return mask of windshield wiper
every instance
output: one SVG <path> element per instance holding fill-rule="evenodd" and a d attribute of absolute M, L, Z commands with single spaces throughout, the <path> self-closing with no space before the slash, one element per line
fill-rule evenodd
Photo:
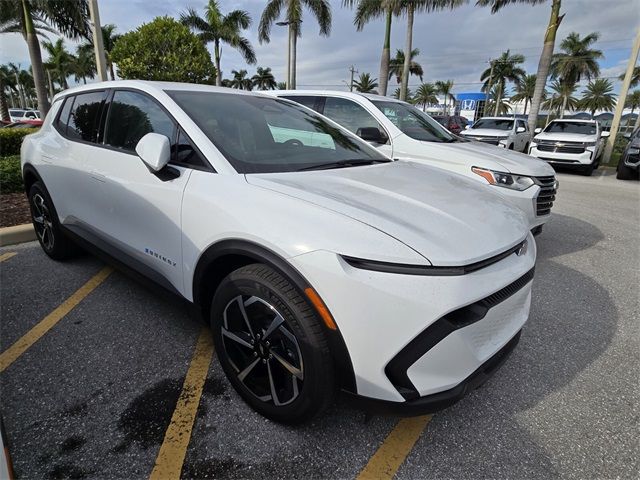
<path fill-rule="evenodd" d="M 350 160 L 343 160 L 319 164 L 301 168 L 297 171 L 317 170 L 334 169 L 339 168 L 343 168 L 366 165 L 371 165 L 377 163 L 387 163 L 393 161 L 386 159 L 352 159 Z"/>

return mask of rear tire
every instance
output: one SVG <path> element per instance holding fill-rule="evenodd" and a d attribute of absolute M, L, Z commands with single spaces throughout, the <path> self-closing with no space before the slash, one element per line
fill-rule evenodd
<path fill-rule="evenodd" d="M 590 176 L 592 175 L 595 168 L 594 162 L 581 171 L 582 175 L 586 176 Z"/>
<path fill-rule="evenodd" d="M 522 153 L 527 154 L 529 154 L 529 143 L 526 143 L 522 151 Z"/>
<path fill-rule="evenodd" d="M 335 389 L 334 368 L 323 325 L 317 314 L 289 280 L 265 264 L 251 264 L 233 272 L 223 279 L 214 296 L 211 309 L 210 318 L 217 355 L 225 374 L 234 388 L 247 404 L 263 416 L 281 423 L 295 424 L 307 421 L 324 410 L 332 401 Z"/>
<path fill-rule="evenodd" d="M 56 210 L 50 197 L 42 182 L 36 181 L 29 190 L 28 197 L 33 225 L 39 242 L 45 253 L 54 260 L 63 260 L 72 257 L 77 251 L 76 245 L 62 231 Z"/>
<path fill-rule="evenodd" d="M 632 180 L 637 179 L 639 175 L 638 171 L 636 171 L 628 166 L 624 165 L 624 162 L 622 158 L 620 158 L 617 168 L 616 178 L 622 180 Z"/>

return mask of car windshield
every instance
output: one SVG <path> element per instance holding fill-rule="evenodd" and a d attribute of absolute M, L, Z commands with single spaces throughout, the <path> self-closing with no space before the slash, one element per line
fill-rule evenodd
<path fill-rule="evenodd" d="M 347 167 L 363 164 L 388 161 L 388 159 L 364 142 L 316 114 L 292 102 L 280 99 L 218 92 L 190 91 L 167 91 L 169 95 L 194 121 L 239 173 L 288 172 L 318 168 Z"/>
<path fill-rule="evenodd" d="M 470 128 L 475 129 L 491 129 L 507 131 L 512 130 L 514 123 L 513 119 L 492 119 L 484 118 L 486 119 L 481 119 L 474 123 L 474 125 Z"/>
<path fill-rule="evenodd" d="M 561 121 L 553 121 L 545 128 L 544 132 L 551 133 L 565 133 L 589 135 L 596 135 L 596 125 L 592 123 L 579 122 Z"/>
<path fill-rule="evenodd" d="M 411 105 L 399 102 L 371 100 L 373 104 L 397 127 L 405 134 L 414 139 L 422 141 L 445 143 L 455 142 L 458 139 L 448 132 L 437 122 L 427 115 Z"/>

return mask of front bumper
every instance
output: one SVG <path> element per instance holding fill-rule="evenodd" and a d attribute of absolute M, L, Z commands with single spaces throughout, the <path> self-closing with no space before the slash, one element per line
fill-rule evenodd
<path fill-rule="evenodd" d="M 533 269 L 536 253 L 534 237 L 528 234 L 528 251 L 520 256 L 513 254 L 489 266 L 465 275 L 447 276 L 411 275 L 379 272 L 352 267 L 336 254 L 325 251 L 316 251 L 291 258 L 291 262 L 318 292 L 331 312 L 340 330 L 349 354 L 355 375 L 357 395 L 397 403 L 400 409 L 419 398 L 457 388 L 517 335 L 528 318 L 531 299 L 531 280 L 527 279 L 478 318 L 472 316 L 478 303 L 504 293 L 516 280 L 522 279 Z M 442 335 L 442 320 L 463 310 L 474 320 Z M 425 339 L 433 343 L 413 350 L 412 344 Z M 399 364 L 401 368 L 393 374 L 390 369 Z M 406 355 L 406 348 L 412 348 L 410 355 Z M 464 321 L 465 314 L 458 321 Z"/>
<path fill-rule="evenodd" d="M 581 167 L 588 166 L 593 163 L 594 159 L 595 147 L 586 147 L 582 153 L 569 153 L 539 150 L 537 145 L 533 145 L 530 149 L 529 153 L 530 155 L 546 161 L 551 164 L 567 166 Z"/>
<path fill-rule="evenodd" d="M 551 217 L 551 207 L 547 210 L 538 210 L 538 202 L 544 200 L 545 192 L 539 185 L 535 185 L 523 191 L 511 190 L 503 187 L 495 186 L 491 186 L 495 192 L 500 194 L 504 197 L 511 203 L 518 207 L 526 217 L 530 231 L 546 223 Z"/>

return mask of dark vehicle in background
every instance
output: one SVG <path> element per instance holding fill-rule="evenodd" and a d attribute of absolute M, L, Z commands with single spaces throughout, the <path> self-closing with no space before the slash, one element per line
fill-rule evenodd
<path fill-rule="evenodd" d="M 466 118 L 461 116 L 430 115 L 435 120 L 441 125 L 454 134 L 458 134 L 464 130 L 469 124 L 469 122 Z"/>
<path fill-rule="evenodd" d="M 640 180 L 640 127 L 633 132 L 629 134 L 624 134 L 625 138 L 629 139 L 629 142 L 624 150 L 617 167 L 617 178 L 623 180 Z"/>

